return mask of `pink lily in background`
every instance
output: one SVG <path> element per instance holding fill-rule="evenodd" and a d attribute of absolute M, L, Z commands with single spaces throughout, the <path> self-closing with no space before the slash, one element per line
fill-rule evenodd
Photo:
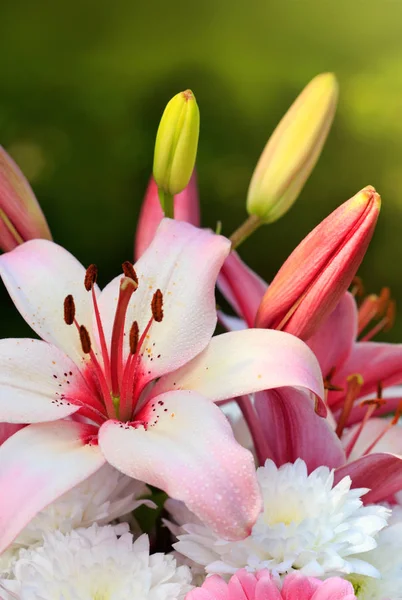
<path fill-rule="evenodd" d="M 304 393 L 293 389 L 266 390 L 255 394 L 254 404 L 247 396 L 239 397 L 238 402 L 252 435 L 258 462 L 262 465 L 267 457 L 280 465 L 303 457 L 311 470 L 322 464 L 337 469 L 337 479 L 351 474 L 354 487 L 367 487 L 373 490 L 364 497 L 367 502 L 384 500 L 402 488 L 402 448 L 395 442 L 399 432 L 392 433 L 392 426 L 397 420 L 401 397 L 394 385 L 402 382 L 402 344 L 375 343 L 372 339 L 379 331 L 392 325 L 394 306 L 386 289 L 379 296 L 371 295 L 358 306 L 353 295 L 346 291 L 345 283 L 350 281 L 356 267 L 355 261 L 347 262 L 347 255 L 342 255 L 347 276 L 340 275 L 335 267 L 346 247 L 360 257 L 361 239 L 352 223 L 352 240 L 358 247 L 355 251 L 346 243 L 341 251 L 330 252 L 331 237 L 325 236 L 324 224 L 331 229 L 331 215 L 304 240 L 287 261 L 269 287 L 233 253 L 226 260 L 218 281 L 220 289 L 240 318 L 220 313 L 219 318 L 227 329 L 236 330 L 252 326 L 265 316 L 274 315 L 278 324 L 284 313 L 290 318 L 282 324 L 296 335 L 302 335 L 319 360 L 325 382 L 327 403 L 331 411 L 326 420 L 317 419 Z M 368 195 L 367 208 L 361 211 L 365 218 L 359 222 L 370 239 L 379 209 Z M 313 283 L 298 301 L 294 294 L 293 277 L 303 286 L 304 272 L 313 274 Z M 326 256 L 335 256 L 329 263 L 322 261 L 324 272 L 317 271 L 317 261 Z M 396 417 L 385 421 L 372 418 L 396 410 Z M 311 245 L 313 234 L 317 232 L 318 256 Z M 348 213 L 345 205 L 355 202 L 354 198 L 334 212 Z M 339 299 L 337 304 L 328 315 L 328 306 L 332 306 L 334 297 Z M 331 276 L 340 289 L 331 287 Z M 370 328 L 370 321 L 376 317 L 378 321 Z M 345 428 L 354 425 L 349 434 Z M 274 317 L 268 325 L 275 326 Z M 343 238 L 339 230 L 335 236 Z M 361 436 L 364 443 L 357 443 Z"/>
<path fill-rule="evenodd" d="M 123 263 L 124 276 L 117 276 L 101 293 L 96 284 L 96 266 L 86 269 L 64 249 L 46 240 L 31 241 L 0 257 L 0 274 L 20 313 L 43 340 L 7 339 L 0 341 L 0 421 L 28 425 L 10 437 L 0 448 L 0 484 L 7 492 L 2 498 L 0 529 L 0 550 L 5 548 L 33 516 L 52 501 L 100 468 L 106 461 L 128 475 L 165 490 L 171 497 L 183 500 L 190 509 L 224 537 L 235 540 L 247 535 L 259 512 L 261 501 L 251 454 L 235 442 L 229 423 L 214 402 L 260 390 L 288 385 L 305 388 L 320 397 L 323 393 L 321 373 L 314 355 L 301 340 L 282 332 L 254 329 L 212 337 L 216 325 L 215 280 L 230 249 L 229 240 L 185 223 L 163 219 L 154 239 L 137 264 Z M 317 411 L 324 416 L 326 406 L 317 398 Z"/>
<path fill-rule="evenodd" d="M 241 569 L 227 582 L 217 574 L 207 578 L 201 587 L 195 588 L 186 595 L 186 600 L 356 600 L 352 584 L 338 577 L 331 577 L 324 581 L 319 580 L 313 577 L 308 577 L 296 572 L 289 574 L 284 578 L 283 585 L 278 584 L 268 569 L 254 573 L 249 573 L 245 569 Z"/>
<path fill-rule="evenodd" d="M 320 324 L 333 310 L 344 293 L 348 288 L 363 258 L 374 231 L 380 209 L 381 199 L 372 186 L 368 186 L 340 206 L 325 219 L 302 241 L 285 262 L 265 293 L 258 308 L 254 325 L 287 331 L 303 339 L 309 339 Z"/>
<path fill-rule="evenodd" d="M 371 186 L 368 186 L 336 209 L 303 239 L 282 266 L 269 286 L 247 267 L 235 253 L 231 253 L 224 265 L 217 285 L 242 321 L 235 321 L 222 314 L 220 319 L 230 330 L 245 327 L 262 327 L 286 331 L 307 341 L 332 312 L 350 285 L 363 258 L 374 231 L 380 208 L 380 197 Z"/>
<path fill-rule="evenodd" d="M 158 195 L 158 188 L 155 180 L 151 176 L 140 212 L 135 239 L 135 245 L 134 252 L 135 260 L 138 260 L 143 253 L 150 244 L 163 217 L 163 213 Z M 174 211 L 176 220 L 188 222 L 196 226 L 200 226 L 200 212 L 197 183 L 196 171 L 194 170 L 189 183 L 185 189 L 174 197 Z"/>

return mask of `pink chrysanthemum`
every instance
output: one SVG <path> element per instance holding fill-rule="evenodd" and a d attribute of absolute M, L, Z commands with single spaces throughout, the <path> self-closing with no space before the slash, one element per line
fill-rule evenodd
<path fill-rule="evenodd" d="M 281 591 L 268 570 L 262 570 L 256 573 L 250 573 L 243 569 L 232 576 L 227 584 L 219 575 L 208 577 L 201 587 L 194 589 L 187 594 L 186 600 L 357 600 L 351 583 L 340 578 L 333 577 L 323 581 L 297 573 L 289 574 L 284 580 Z"/>

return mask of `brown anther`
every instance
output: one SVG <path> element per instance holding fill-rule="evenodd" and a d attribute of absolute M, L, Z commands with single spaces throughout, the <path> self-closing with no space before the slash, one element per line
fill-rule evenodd
<path fill-rule="evenodd" d="M 331 383 L 328 379 L 324 379 L 324 389 L 330 391 L 334 391 L 341 392 L 345 389 L 341 386 L 337 386 Z"/>
<path fill-rule="evenodd" d="M 163 297 L 162 293 L 160 289 L 157 289 L 153 296 L 153 298 L 151 304 L 151 308 L 153 317 L 156 322 L 161 322 L 163 318 Z"/>
<path fill-rule="evenodd" d="M 85 326 L 81 325 L 79 329 L 79 332 L 82 349 L 85 354 L 89 354 L 91 351 L 91 340 L 88 332 Z"/>
<path fill-rule="evenodd" d="M 139 338 L 139 329 L 137 321 L 134 321 L 131 327 L 129 336 L 130 350 L 131 354 L 135 354 L 137 350 L 138 346 Z"/>
<path fill-rule="evenodd" d="M 396 304 L 395 300 L 390 300 L 387 308 L 385 317 L 387 321 L 383 329 L 384 333 L 390 330 L 393 326 L 395 322 L 396 312 Z"/>
<path fill-rule="evenodd" d="M 85 290 L 90 291 L 96 282 L 97 280 L 98 270 L 96 264 L 92 264 L 87 268 L 84 281 Z"/>
<path fill-rule="evenodd" d="M 377 385 L 377 397 L 378 399 L 382 399 L 383 387 L 383 385 L 381 381 L 379 381 Z"/>
<path fill-rule="evenodd" d="M 364 294 L 364 287 L 363 282 L 361 277 L 357 276 L 355 276 L 352 281 L 352 285 L 351 292 L 353 296 L 358 297 L 362 297 Z"/>
<path fill-rule="evenodd" d="M 138 277 L 135 270 L 133 266 L 129 261 L 125 261 L 122 265 L 123 272 L 126 277 L 130 278 L 135 281 L 135 282 L 138 286 Z"/>
<path fill-rule="evenodd" d="M 74 300 L 72 295 L 67 295 L 64 301 L 64 320 L 67 325 L 71 325 L 74 323 L 75 315 L 75 305 Z"/>

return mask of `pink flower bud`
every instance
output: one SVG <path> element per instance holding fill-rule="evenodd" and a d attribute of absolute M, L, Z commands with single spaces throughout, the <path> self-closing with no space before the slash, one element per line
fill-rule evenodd
<path fill-rule="evenodd" d="M 163 211 L 160 204 L 158 194 L 158 189 L 153 177 L 151 177 L 142 206 L 136 232 L 135 243 L 135 260 L 138 260 L 149 245 L 153 238 L 157 228 L 164 215 Z M 188 222 L 198 227 L 200 223 L 200 213 L 196 174 L 194 170 L 189 183 L 185 189 L 174 197 L 174 212 L 176 220 Z"/>
<path fill-rule="evenodd" d="M 1 146 L 0 149 L 0 249 L 7 252 L 26 241 L 31 239 L 40 238 L 51 240 L 52 237 L 45 218 L 37 200 L 28 182 L 19 168 Z"/>
<path fill-rule="evenodd" d="M 260 304 L 256 318 L 256 327 L 279 329 L 293 334 L 305 340 L 309 338 L 332 311 L 350 284 L 363 258 L 374 231 L 382 200 L 373 187 L 368 186 L 339 207 L 325 219 L 302 241 L 285 262 L 268 288 Z"/>

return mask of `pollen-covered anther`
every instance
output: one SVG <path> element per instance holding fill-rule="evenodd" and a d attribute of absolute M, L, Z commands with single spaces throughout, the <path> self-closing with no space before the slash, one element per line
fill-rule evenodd
<path fill-rule="evenodd" d="M 157 289 L 153 296 L 153 298 L 151 304 L 151 308 L 153 317 L 156 322 L 161 322 L 163 318 L 163 295 L 160 289 Z"/>
<path fill-rule="evenodd" d="M 92 264 L 87 268 L 84 281 L 84 285 L 87 291 L 90 291 L 96 282 L 97 280 L 98 270 L 96 264 Z"/>
<path fill-rule="evenodd" d="M 131 354 L 135 354 L 137 350 L 138 346 L 139 338 L 139 329 L 137 321 L 134 321 L 131 327 L 129 337 L 130 350 Z"/>
<path fill-rule="evenodd" d="M 132 278 L 124 276 L 121 280 L 120 285 L 120 291 L 124 293 L 128 291 L 130 296 L 137 289 L 138 285 Z"/>
<path fill-rule="evenodd" d="M 75 305 L 74 300 L 72 295 L 71 294 L 67 296 L 66 297 L 64 301 L 64 320 L 67 325 L 71 325 L 74 323 L 75 315 Z"/>
<path fill-rule="evenodd" d="M 126 277 L 132 279 L 138 286 L 138 277 L 135 270 L 133 265 L 129 261 L 125 261 L 122 265 L 122 269 L 125 276 Z"/>
<path fill-rule="evenodd" d="M 88 331 L 85 327 L 85 326 L 81 325 L 79 328 L 79 332 L 82 349 L 85 354 L 89 354 L 91 351 L 91 340 Z"/>

